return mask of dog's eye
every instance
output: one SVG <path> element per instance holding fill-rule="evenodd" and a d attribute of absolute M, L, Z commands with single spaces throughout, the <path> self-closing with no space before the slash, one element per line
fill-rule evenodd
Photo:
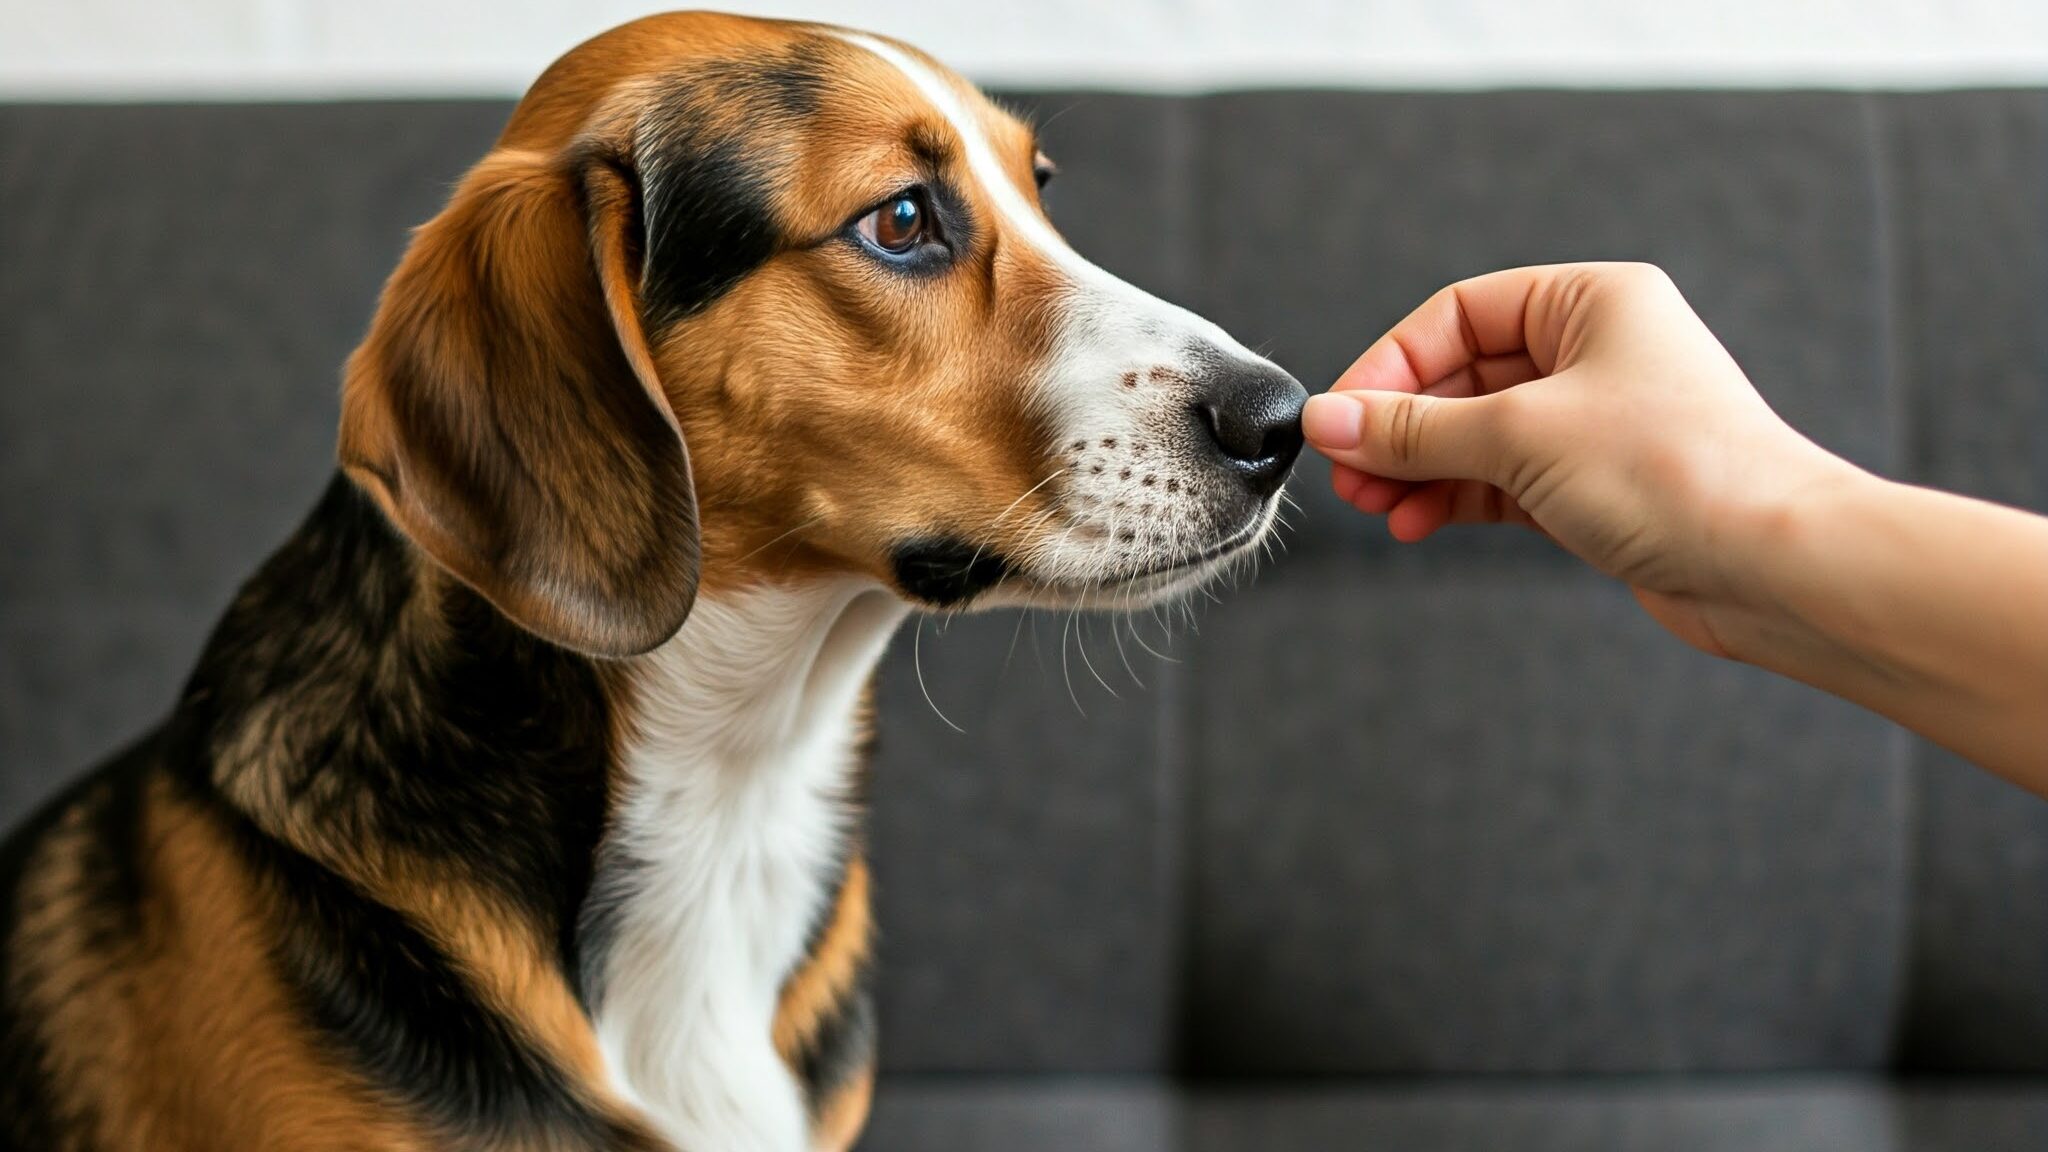
<path fill-rule="evenodd" d="M 1033 172 L 1035 183 L 1041 191 L 1058 172 L 1058 167 L 1047 157 L 1042 152 L 1035 155 L 1033 166 Z"/>
<path fill-rule="evenodd" d="M 931 239 L 931 213 L 921 193 L 913 191 L 893 198 L 871 211 L 858 222 L 857 227 L 862 236 L 881 250 L 892 255 L 906 255 Z"/>

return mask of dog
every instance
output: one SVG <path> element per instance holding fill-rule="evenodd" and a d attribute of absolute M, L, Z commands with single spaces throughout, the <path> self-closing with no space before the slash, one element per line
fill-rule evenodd
<path fill-rule="evenodd" d="M 604 1149 L 769 1152 L 849 1148 L 865 1120 L 873 1083 L 869 886 L 860 833 L 869 679 L 892 633 L 910 612 L 1003 606 L 1130 609 L 1189 593 L 1259 547 L 1300 444 L 1301 386 L 1212 324 L 1099 271 L 1062 242 L 1038 196 L 1053 170 L 1030 128 L 907 44 L 833 27 L 684 12 L 638 20 L 578 46 L 544 72 L 439 214 L 415 232 L 344 372 L 337 473 L 303 524 L 243 587 L 218 624 L 169 718 L 30 819 L 0 856 L 0 1144 L 34 1150 Z"/>

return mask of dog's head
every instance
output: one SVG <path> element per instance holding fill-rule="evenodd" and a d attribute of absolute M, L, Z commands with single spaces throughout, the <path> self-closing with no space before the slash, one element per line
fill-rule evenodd
<path fill-rule="evenodd" d="M 1051 168 L 1029 129 L 914 48 L 845 30 L 693 13 L 651 17 L 605 33 L 558 60 L 527 93 L 493 151 L 464 178 L 446 209 L 417 232 L 345 374 L 342 465 L 424 551 L 534 633 L 588 653 L 625 654 L 652 648 L 679 628 L 698 591 L 824 571 L 864 573 L 920 603 L 1142 604 L 1197 584 L 1264 536 L 1299 440 L 1300 385 L 1205 321 L 1104 274 L 1061 241 L 1038 200 Z"/>

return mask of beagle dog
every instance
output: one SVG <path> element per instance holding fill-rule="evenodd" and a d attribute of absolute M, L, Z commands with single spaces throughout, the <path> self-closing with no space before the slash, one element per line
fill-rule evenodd
<path fill-rule="evenodd" d="M 412 239 L 345 371 L 337 473 L 305 523 L 248 581 L 217 626 L 170 717 L 15 832 L 0 859 L 0 1145 L 41 1151 L 603 1149 L 769 1152 L 848 1148 L 865 1119 L 873 1079 L 869 887 L 860 834 L 868 680 L 891 634 L 911 611 L 994 605 L 1130 609 L 1192 591 L 1260 544 L 1299 446 L 1300 385 L 1209 323 L 1117 280 L 1073 253 L 1047 220 L 1037 190 L 1052 172 L 1030 129 L 913 47 L 840 28 L 689 13 L 644 18 L 581 44 L 540 76 L 491 150 Z"/>

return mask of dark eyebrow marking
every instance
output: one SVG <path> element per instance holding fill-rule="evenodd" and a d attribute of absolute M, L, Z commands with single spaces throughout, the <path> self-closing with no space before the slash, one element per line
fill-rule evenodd
<path fill-rule="evenodd" d="M 906 143 L 913 155 L 924 165 L 935 172 L 956 158 L 956 149 L 953 141 L 943 134 L 936 131 L 928 124 L 917 124 L 910 129 Z"/>
<path fill-rule="evenodd" d="M 704 309 L 773 256 L 786 240 L 775 212 L 772 150 L 762 143 L 763 130 L 788 129 L 817 113 L 831 80 L 829 46 L 814 37 L 753 59 L 708 61 L 671 80 L 671 86 L 643 116 L 631 168 L 638 168 L 638 207 L 641 218 L 643 306 L 655 327 L 671 323 Z"/>

